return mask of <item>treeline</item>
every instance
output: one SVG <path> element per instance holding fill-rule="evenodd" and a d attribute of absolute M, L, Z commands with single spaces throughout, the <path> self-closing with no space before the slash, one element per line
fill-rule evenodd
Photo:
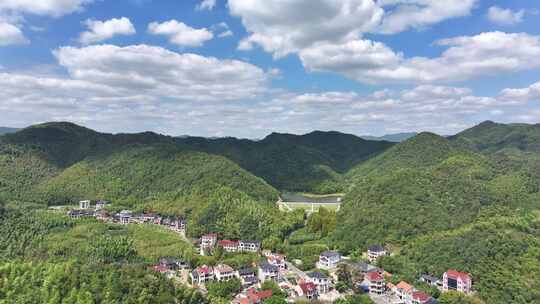
<path fill-rule="evenodd" d="M 110 304 L 123 303 L 190 303 L 205 303 L 203 296 L 195 290 L 175 287 L 171 281 L 160 275 L 140 266 L 126 266 L 104 265 L 98 267 L 72 262 L 53 263 L 49 262 L 29 262 L 13 261 L 0 263 L 0 303 L 10 304 L 14 303 L 83 304 L 106 303 Z"/>

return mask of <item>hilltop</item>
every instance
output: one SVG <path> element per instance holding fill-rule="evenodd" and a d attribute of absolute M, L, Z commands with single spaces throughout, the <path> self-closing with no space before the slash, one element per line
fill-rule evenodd
<path fill-rule="evenodd" d="M 338 217 L 339 225 L 334 236 L 338 244 L 344 248 L 364 247 L 374 243 L 386 242 L 400 244 L 419 235 L 431 232 L 453 229 L 474 221 L 482 210 L 488 207 L 500 205 L 515 208 L 533 208 L 538 189 L 534 176 L 523 170 L 504 169 L 491 157 L 466 148 L 452 140 L 430 133 L 422 133 L 389 149 L 385 152 L 356 167 L 347 174 L 349 189 Z"/>

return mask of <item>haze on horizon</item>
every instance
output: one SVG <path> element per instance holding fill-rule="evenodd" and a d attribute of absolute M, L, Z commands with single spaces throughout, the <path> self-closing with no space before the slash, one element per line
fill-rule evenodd
<path fill-rule="evenodd" d="M 540 4 L 529 1 L 464 0 L 460 1 L 414 0 L 275 1 L 263 0 L 132 0 L 120 1 L 102 0 L 50 0 L 39 2 L 13 0 L 0 2 L 0 126 L 19 127 L 50 121 L 70 121 L 99 131 L 112 133 L 149 131 L 176 136 L 185 134 L 209 137 L 233 136 L 243 138 L 261 138 L 272 132 L 302 134 L 317 130 L 332 130 L 358 135 L 380 135 L 393 133 L 429 131 L 439 134 L 453 134 L 486 120 L 508 123 L 540 123 Z"/>

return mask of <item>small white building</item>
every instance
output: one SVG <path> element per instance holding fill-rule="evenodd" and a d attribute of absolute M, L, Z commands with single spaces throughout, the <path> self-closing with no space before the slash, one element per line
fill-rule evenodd
<path fill-rule="evenodd" d="M 307 274 L 308 278 L 306 281 L 311 282 L 317 286 L 318 293 L 320 294 L 324 294 L 330 291 L 330 278 L 323 273 L 319 272 L 311 272 Z"/>
<path fill-rule="evenodd" d="M 374 262 L 379 258 L 387 255 L 387 252 L 383 246 L 379 245 L 373 245 L 368 248 L 367 256 L 368 254 L 368 260 L 373 263 Z"/>
<path fill-rule="evenodd" d="M 240 240 L 238 243 L 238 250 L 241 252 L 251 252 L 255 253 L 259 251 L 261 245 L 259 241 L 247 240 Z"/>
<path fill-rule="evenodd" d="M 285 255 L 272 253 L 273 254 L 268 255 L 267 258 L 268 263 L 272 265 L 276 266 L 281 270 L 286 270 L 287 268 L 285 257 Z"/>
<path fill-rule="evenodd" d="M 86 209 L 90 209 L 91 205 L 91 201 L 89 200 L 83 200 L 79 202 L 79 209 L 86 210 Z"/>
<path fill-rule="evenodd" d="M 132 215 L 132 211 L 126 210 L 122 210 L 119 214 L 119 219 L 120 223 L 126 225 L 124 224 L 129 224 L 131 221 Z"/>
<path fill-rule="evenodd" d="M 279 279 L 279 268 L 266 262 L 261 262 L 259 265 L 258 273 L 258 277 L 260 282 L 264 282 L 268 280 L 272 280 L 277 282 Z"/>
<path fill-rule="evenodd" d="M 317 262 L 317 267 L 321 269 L 332 269 L 336 268 L 341 259 L 341 255 L 339 252 L 333 251 L 325 251 L 320 254 L 318 264 Z"/>

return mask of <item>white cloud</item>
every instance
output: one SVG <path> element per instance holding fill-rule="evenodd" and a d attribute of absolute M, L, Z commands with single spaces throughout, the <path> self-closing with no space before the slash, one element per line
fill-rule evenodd
<path fill-rule="evenodd" d="M 0 46 L 14 45 L 23 44 L 28 44 L 29 42 L 20 29 L 16 26 L 12 24 L 5 22 L 0 22 Z"/>
<path fill-rule="evenodd" d="M 196 10 L 202 11 L 203 10 L 211 10 L 215 7 L 216 3 L 216 0 L 202 0 L 201 3 L 196 6 Z"/>
<path fill-rule="evenodd" d="M 163 23 L 151 22 L 148 27 L 148 32 L 152 34 L 168 36 L 170 42 L 179 46 L 194 47 L 200 47 L 207 41 L 213 39 L 213 33 L 206 28 L 196 29 L 175 20 L 171 20 Z"/>
<path fill-rule="evenodd" d="M 105 21 L 90 20 L 84 21 L 89 30 L 84 32 L 80 34 L 79 41 L 83 44 L 89 44 L 94 43 L 113 38 L 114 36 L 121 35 L 132 35 L 136 33 L 136 31 L 133 25 L 129 19 L 125 17 L 120 18 L 115 18 Z"/>
<path fill-rule="evenodd" d="M 504 100 L 509 103 L 521 103 L 527 101 L 533 101 L 540 102 L 540 81 L 528 87 L 524 88 L 515 88 L 511 89 L 509 88 L 502 91 L 500 95 L 500 99 Z"/>
<path fill-rule="evenodd" d="M 511 25 L 521 23 L 525 14 L 525 10 L 513 11 L 510 9 L 505 9 L 495 6 L 491 6 L 488 10 L 487 16 L 490 21 L 497 24 L 504 25 Z"/>
<path fill-rule="evenodd" d="M 255 96 L 266 88 L 267 76 L 265 72 L 257 67 L 247 63 L 235 60 L 221 60 L 211 57 L 206 57 L 194 54 L 172 52 L 160 47 L 142 45 L 122 47 L 110 45 L 97 45 L 82 48 L 66 47 L 60 48 L 54 52 L 61 66 L 65 67 L 74 79 L 87 81 L 110 86 L 131 92 L 136 91 L 140 94 L 149 94 L 153 96 L 161 96 L 165 98 L 195 101 L 202 100 L 210 100 L 219 101 L 236 100 Z"/>
<path fill-rule="evenodd" d="M 377 31 L 388 34 L 392 34 L 404 31 L 410 28 L 421 28 L 430 25 L 435 24 L 448 19 L 465 16 L 469 15 L 472 10 L 475 6 L 478 0 L 445 1 L 437 0 L 379 0 L 378 4 L 387 9 L 381 25 Z"/>
<path fill-rule="evenodd" d="M 239 48 L 243 50 L 247 50 L 258 44 L 266 51 L 272 53 L 277 57 L 281 57 L 322 41 L 337 42 L 354 38 L 360 34 L 374 29 L 379 24 L 384 11 L 371 0 L 345 0 L 341 1 L 327 0 L 316 0 L 312 1 L 298 0 L 288 1 L 254 0 L 228 0 L 230 13 L 241 18 L 244 25 L 250 35 L 240 43 Z"/>
<path fill-rule="evenodd" d="M 367 83 L 389 83 L 396 82 L 411 83 L 434 82 L 456 82 L 486 75 L 494 75 L 505 72 L 513 72 L 540 68 L 540 37 L 522 33 L 487 32 L 472 36 L 465 36 L 440 40 L 435 45 L 449 47 L 438 57 L 433 58 L 421 57 L 404 58 L 403 54 L 396 53 L 383 44 L 367 40 L 360 40 L 352 41 L 342 44 L 320 44 L 304 50 L 300 53 L 300 57 L 305 67 L 312 71 L 325 71 L 339 73 L 356 80 Z"/>
<path fill-rule="evenodd" d="M 228 0 L 231 15 L 240 17 L 249 35 L 239 43 L 239 50 L 249 50 L 258 45 L 277 58 L 309 48 L 316 44 L 327 44 L 344 43 L 359 39 L 365 33 L 385 33 L 389 34 L 401 32 L 413 28 L 420 28 L 452 18 L 460 17 L 469 15 L 478 0 L 445 1 L 435 0 L 345 0 L 338 1 L 332 0 L 315 0 L 311 1 L 299 0 L 284 1 L 276 0 Z"/>
<path fill-rule="evenodd" d="M 84 6 L 95 1 L 93 0 L 2 0 L 0 3 L 0 11 L 3 11 L 12 13 L 31 14 L 47 16 L 58 17 L 82 10 Z"/>

